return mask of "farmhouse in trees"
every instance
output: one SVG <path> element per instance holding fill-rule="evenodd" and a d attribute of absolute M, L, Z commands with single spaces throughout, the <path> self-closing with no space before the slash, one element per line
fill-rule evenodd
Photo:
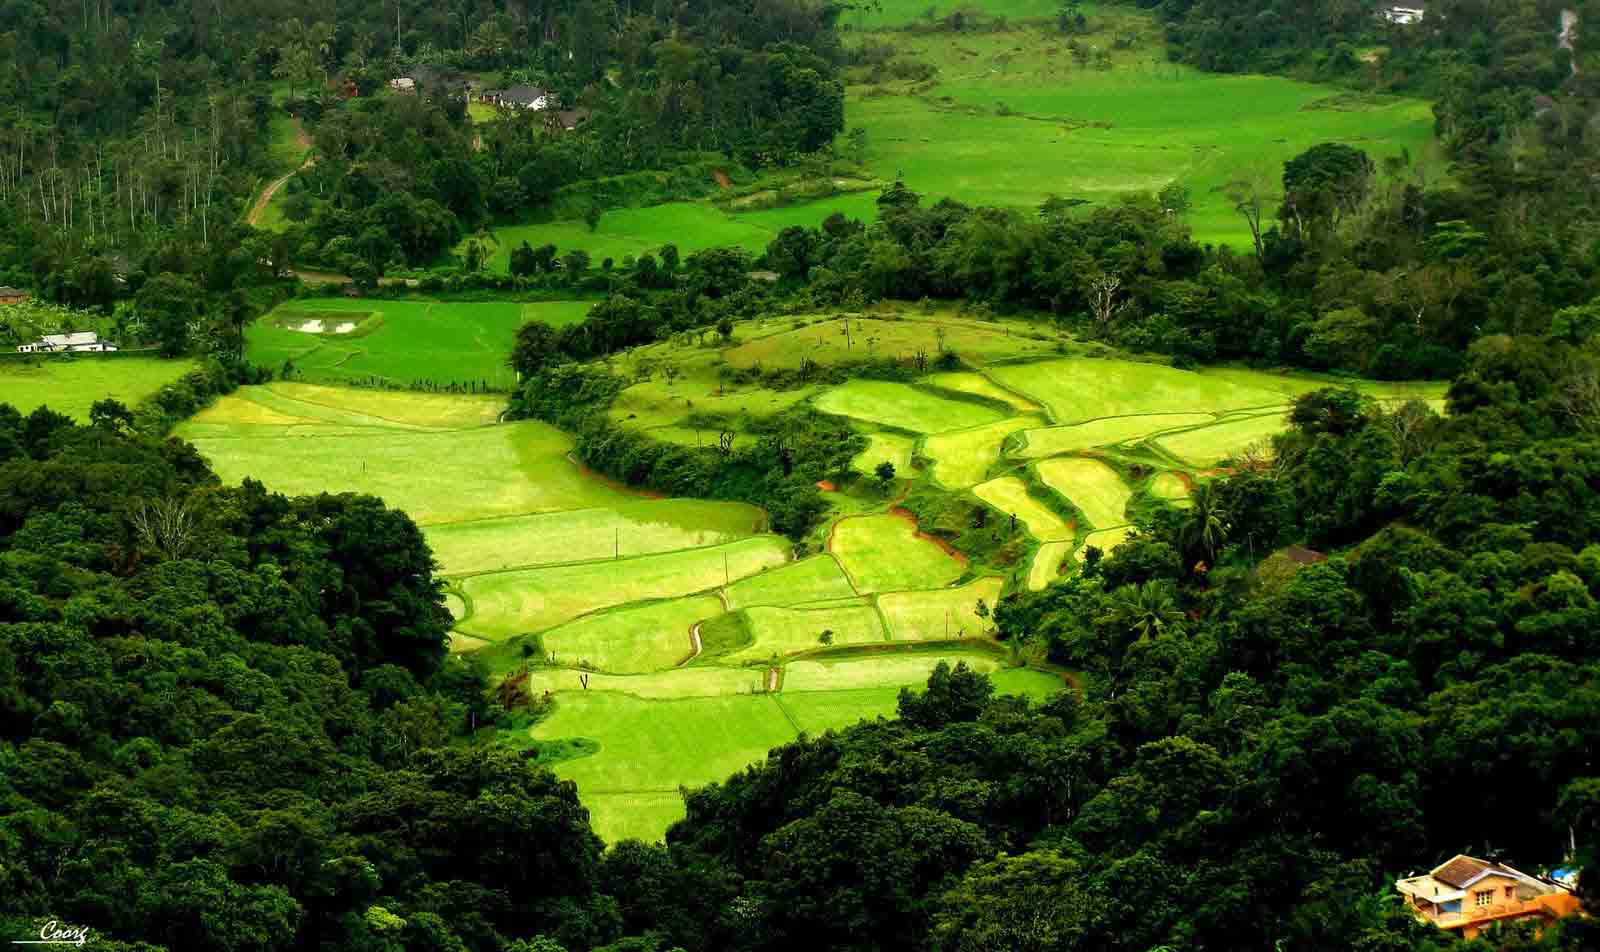
<path fill-rule="evenodd" d="M 1523 919 L 1538 919 L 1541 924 L 1579 912 L 1580 903 L 1568 884 L 1533 877 L 1503 864 L 1489 862 L 1464 855 L 1457 855 L 1427 874 L 1398 881 L 1396 886 L 1415 915 L 1445 930 L 1458 933 L 1462 938 L 1472 939 L 1490 924 Z"/>
<path fill-rule="evenodd" d="M 501 90 L 488 90 L 483 93 L 482 99 L 505 109 L 538 111 L 553 107 L 555 98 L 551 92 L 538 87 L 520 85 Z"/>
<path fill-rule="evenodd" d="M 46 335 L 36 342 L 19 346 L 17 350 L 21 353 L 105 352 L 116 351 L 118 347 L 98 339 L 98 333 L 90 331 L 55 335 Z"/>
<path fill-rule="evenodd" d="M 12 305 L 22 303 L 26 301 L 30 298 L 30 294 L 23 290 L 8 286 L 0 286 L 0 305 Z"/>
<path fill-rule="evenodd" d="M 1383 9 L 1382 14 L 1387 21 L 1398 25 L 1410 25 L 1420 22 L 1424 17 L 1426 8 L 1418 7 L 1390 6 Z"/>

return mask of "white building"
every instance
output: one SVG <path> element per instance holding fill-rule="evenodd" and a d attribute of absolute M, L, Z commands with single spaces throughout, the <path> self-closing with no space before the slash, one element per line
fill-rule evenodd
<path fill-rule="evenodd" d="M 1410 25 L 1421 22 L 1424 17 L 1425 9 L 1420 7 L 1389 6 L 1382 11 L 1382 15 L 1388 22 L 1399 25 Z"/>
<path fill-rule="evenodd" d="M 117 351 L 118 347 L 98 339 L 98 333 L 90 331 L 55 335 L 45 335 L 36 343 L 20 345 L 17 350 L 21 353 L 105 352 Z"/>

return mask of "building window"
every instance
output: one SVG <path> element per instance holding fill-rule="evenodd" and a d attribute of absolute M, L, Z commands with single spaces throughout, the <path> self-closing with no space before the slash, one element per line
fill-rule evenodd
<path fill-rule="evenodd" d="M 1515 890 L 1515 886 L 1506 886 L 1504 889 L 1505 898 L 1510 899 L 1514 898 Z"/>
<path fill-rule="evenodd" d="M 1488 907 L 1491 903 L 1494 895 L 1493 890 L 1487 890 L 1476 893 L 1476 904 L 1478 908 Z"/>

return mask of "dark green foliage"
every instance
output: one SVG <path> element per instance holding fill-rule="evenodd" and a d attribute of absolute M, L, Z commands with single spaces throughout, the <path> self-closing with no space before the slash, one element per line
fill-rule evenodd
<path fill-rule="evenodd" d="M 49 917 L 173 949 L 387 948 L 386 928 L 404 929 L 406 948 L 499 950 L 501 938 L 546 932 L 583 949 L 620 935 L 615 913 L 594 892 L 601 848 L 572 789 L 512 751 L 447 747 L 472 716 L 487 717 L 482 669 L 445 658 L 446 615 L 428 551 L 412 521 L 369 497 L 283 498 L 248 480 L 240 489 L 221 489 L 188 447 L 107 423 L 82 428 L 40 411 L 24 418 L 0 407 L 0 429 L 30 454 L 0 462 L 0 864 L 0 921 L 25 937 Z"/>

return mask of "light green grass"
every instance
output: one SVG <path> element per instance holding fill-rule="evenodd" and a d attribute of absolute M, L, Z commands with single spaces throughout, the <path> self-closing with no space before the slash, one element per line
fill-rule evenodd
<path fill-rule="evenodd" d="M 796 609 L 769 607 L 757 607 L 746 610 L 746 623 L 754 638 L 754 643 L 721 659 L 729 663 L 766 661 L 775 654 L 779 656 L 823 649 L 819 636 L 824 631 L 832 631 L 831 647 L 882 642 L 886 637 L 882 621 L 875 608 L 869 604 L 826 608 Z"/>
<path fill-rule="evenodd" d="M 518 327 L 535 319 L 558 327 L 580 322 L 594 302 L 578 301 L 523 303 L 509 301 L 465 302 L 331 298 L 293 299 L 255 321 L 246 331 L 247 358 L 279 372 L 287 361 L 306 379 L 337 383 L 374 377 L 403 385 L 419 380 L 440 383 L 484 383 L 498 389 L 511 389 L 516 377 L 506 363 Z M 321 319 L 330 331 L 343 315 L 372 314 L 371 318 L 347 335 L 328 332 L 313 334 L 295 330 L 307 319 Z"/>
<path fill-rule="evenodd" d="M 1030 567 L 1028 582 L 1029 589 L 1035 591 L 1041 590 L 1058 577 L 1063 562 L 1073 549 L 1073 544 L 1070 540 L 1042 543 L 1038 548 Z"/>
<path fill-rule="evenodd" d="M 540 637 L 545 651 L 556 655 L 556 664 L 591 666 L 607 672 L 628 674 L 649 672 L 671 667 L 687 659 L 693 653 L 690 632 L 693 625 L 723 612 L 721 600 L 714 596 L 697 596 L 688 598 L 672 599 L 588 615 L 546 632 Z"/>
<path fill-rule="evenodd" d="M 973 487 L 973 493 L 985 502 L 999 510 L 1004 517 L 1015 516 L 1035 539 L 1042 541 L 1053 541 L 1071 538 L 1072 532 L 1066 521 L 1030 494 L 1027 485 L 1017 477 L 1005 475 Z"/>
<path fill-rule="evenodd" d="M 867 434 L 868 448 L 853 459 L 852 470 L 871 475 L 879 464 L 886 461 L 894 464 L 898 478 L 908 478 L 914 475 L 911 464 L 916 441 L 912 437 L 897 433 L 875 432 Z"/>
<path fill-rule="evenodd" d="M 1216 418 L 1204 413 L 1177 413 L 1112 417 L 1075 425 L 1030 429 L 1023 434 L 1026 444 L 1012 455 L 1027 459 L 1042 458 L 1141 438 L 1173 428 L 1201 425 L 1211 422 Z"/>
<path fill-rule="evenodd" d="M 706 373 L 691 373 L 668 381 L 664 375 L 632 385 L 619 394 L 608 411 L 611 418 L 638 428 L 652 428 L 676 425 L 693 413 L 714 413 L 736 417 L 764 417 L 780 412 L 800 402 L 817 392 L 817 388 L 805 387 L 780 392 L 749 387 L 739 389 L 724 387 L 719 395 L 717 382 Z M 711 445 L 715 445 L 719 432 L 704 430 Z"/>
<path fill-rule="evenodd" d="M 494 424 L 504 410 L 505 400 L 500 397 L 362 390 L 282 381 L 242 389 L 191 417 L 192 422 L 211 424 L 261 424 L 284 425 L 339 424 L 360 427 L 459 429 Z"/>
<path fill-rule="evenodd" d="M 971 670 L 986 674 L 997 670 L 1003 665 L 1000 656 L 986 652 L 957 650 L 948 651 L 882 654 L 865 657 L 848 657 L 840 660 L 806 659 L 788 663 L 784 667 L 782 692 L 785 698 L 799 693 L 924 684 L 932 670 L 943 660 L 953 666 L 964 661 Z"/>
<path fill-rule="evenodd" d="M 501 111 L 492 104 L 479 101 L 468 102 L 467 109 L 468 116 L 474 124 L 484 124 L 498 121 L 501 117 Z"/>
<path fill-rule="evenodd" d="M 604 508 L 579 509 L 433 526 L 427 530 L 427 538 L 444 575 L 456 575 L 566 562 L 622 558 L 720 544 L 755 533 L 764 518 L 759 510 L 746 504 L 682 499 L 616 502 Z"/>
<path fill-rule="evenodd" d="M 933 460 L 932 475 L 942 486 L 954 489 L 968 488 L 984 480 L 989 470 L 1000 457 L 1004 442 L 1011 433 L 1037 425 L 1040 417 L 1027 415 L 1008 418 L 974 428 L 938 434 L 928 437 L 924 444 L 923 454 Z"/>
<path fill-rule="evenodd" d="M 1134 530 L 1132 526 L 1122 526 L 1114 528 L 1096 531 L 1089 534 L 1082 545 L 1074 553 L 1075 560 L 1081 565 L 1087 550 L 1091 546 L 1099 548 L 1105 556 L 1110 556 L 1115 548 L 1129 537 Z"/>
<path fill-rule="evenodd" d="M 974 366 L 1019 356 L 1046 356 L 1054 351 L 1053 339 L 1035 339 L 1044 336 L 1039 325 L 1020 321 L 977 320 L 946 308 L 929 313 L 918 309 L 891 316 L 854 316 L 847 318 L 800 318 L 805 325 L 751 333 L 751 337 L 725 353 L 727 363 L 735 368 L 765 367 L 797 367 L 806 359 L 823 366 L 881 357 L 910 359 L 920 352 L 934 359 L 943 345 Z M 843 332 L 846 319 L 852 328 L 848 335 Z"/>
<path fill-rule="evenodd" d="M 334 435 L 273 435 L 244 428 L 238 436 L 198 435 L 191 424 L 180 425 L 176 435 L 191 440 L 224 483 L 237 484 L 247 477 L 260 480 L 271 490 L 293 495 L 326 492 L 358 492 L 378 496 L 422 525 L 628 503 L 640 498 L 587 475 L 566 458 L 571 439 L 554 428 L 538 422 L 525 421 L 457 431 L 419 432 L 375 428 L 364 436 L 334 427 Z"/>
<path fill-rule="evenodd" d="M 964 564 L 930 539 L 919 535 L 914 520 L 893 515 L 871 515 L 846 518 L 835 524 L 829 539 L 829 548 L 839 560 L 860 593 L 939 588 L 960 577 L 964 570 Z"/>
<path fill-rule="evenodd" d="M 740 247 L 759 255 L 778 232 L 764 222 L 729 214 L 710 204 L 699 202 L 676 202 L 642 208 L 622 208 L 606 210 L 594 232 L 581 220 L 496 227 L 492 233 L 492 249 L 485 268 L 500 273 L 508 272 L 511 251 L 525 241 L 534 248 L 553 243 L 562 254 L 577 248 L 590 253 L 593 268 L 598 270 L 604 258 L 612 258 L 619 268 L 624 257 L 658 253 L 661 246 L 674 243 L 684 258 L 694 251 L 716 247 Z"/>
<path fill-rule="evenodd" d="M 888 624 L 892 639 L 902 641 L 937 640 L 965 637 L 978 637 L 992 628 L 992 620 L 981 619 L 975 612 L 979 598 L 992 611 L 1001 592 L 1003 580 L 994 576 L 975 580 L 959 587 L 936 590 L 885 594 L 878 597 L 878 605 Z"/>
<path fill-rule="evenodd" d="M 43 405 L 82 422 L 87 422 L 89 408 L 95 401 L 109 397 L 131 406 L 195 368 L 195 362 L 187 359 L 166 360 L 157 358 L 120 357 L 116 358 L 68 357 L 57 355 L 34 361 L 0 361 L 0 402 L 9 404 L 25 414 Z"/>
<path fill-rule="evenodd" d="M 1044 460 L 1035 466 L 1042 482 L 1075 505 L 1095 528 L 1110 528 L 1127 522 L 1126 509 L 1132 493 L 1116 471 L 1101 461 L 1082 457 L 1067 457 Z"/>
<path fill-rule="evenodd" d="M 1118 7 L 1113 16 L 1090 18 L 1111 28 L 1084 39 L 1091 47 L 1109 47 L 1113 33 L 1131 30 L 1145 37 L 1135 48 L 1114 54 L 1114 69 L 1102 70 L 1075 65 L 1062 36 L 1049 27 L 996 33 L 931 34 L 896 38 L 904 56 L 938 66 L 936 85 L 916 95 L 866 95 L 865 87 L 851 87 L 846 123 L 867 129 L 869 167 L 879 177 L 902 175 L 907 187 L 932 197 L 952 196 L 964 202 L 1033 208 L 1051 193 L 1105 203 L 1128 191 L 1154 192 L 1174 180 L 1189 186 L 1194 206 L 1185 218 L 1199 241 L 1249 245 L 1248 229 L 1221 192 L 1235 170 L 1256 163 L 1273 169 L 1319 142 L 1357 143 L 1377 161 L 1405 150 L 1422 155 L 1432 137 L 1431 107 L 1422 100 L 1396 99 L 1357 109 L 1307 108 L 1341 94 L 1337 88 L 1266 76 L 1204 74 L 1166 61 L 1157 23 L 1148 15 Z M 906 93 L 907 82 L 891 88 Z"/>
<path fill-rule="evenodd" d="M 983 425 L 1003 418 L 1002 412 L 974 403 L 942 398 L 906 384 L 878 380 L 854 379 L 824 392 L 814 401 L 817 408 L 826 412 L 919 433 L 933 433 Z"/>
<path fill-rule="evenodd" d="M 1159 365 L 1119 360 L 1066 359 L 993 367 L 990 372 L 1003 383 L 1029 395 L 1046 405 L 1057 424 L 1074 424 L 1102 418 L 1133 415 L 1192 413 L 1197 410 L 1218 411 L 1277 406 L 1283 402 L 1280 393 L 1227 379 Z"/>
<path fill-rule="evenodd" d="M 943 19 L 957 10 L 1015 19 L 1055 17 L 1061 7 L 1059 0 L 971 0 L 936 2 L 929 0 L 881 0 L 874 5 L 862 5 L 845 10 L 840 17 L 839 23 L 846 28 L 868 30 L 899 27 L 929 21 L 928 11 L 933 11 L 934 19 Z M 1079 8 L 1092 14 L 1097 4 L 1084 2 Z"/>
<path fill-rule="evenodd" d="M 971 372 L 951 372 L 934 374 L 924 379 L 926 383 L 940 388 L 981 397 L 1005 403 L 1022 412 L 1038 411 L 1040 407 L 1032 401 L 1018 394 L 999 386 L 983 375 Z"/>
<path fill-rule="evenodd" d="M 591 811 L 597 832 L 610 841 L 624 835 L 657 840 L 670 823 L 682 817 L 685 810 L 676 792 L 680 785 L 698 786 L 722 780 L 751 763 L 763 759 L 768 750 L 793 740 L 797 732 L 773 697 L 764 695 L 703 698 L 666 702 L 642 700 L 622 694 L 578 691 L 560 694 L 555 711 L 531 730 L 535 739 L 586 737 L 600 744 L 597 754 L 556 764 L 553 769 L 559 776 L 577 782 L 581 798 Z"/>
<path fill-rule="evenodd" d="M 857 595 L 835 558 L 827 555 L 818 555 L 735 582 L 724 591 L 730 610 L 760 606 L 789 606 Z"/>
<path fill-rule="evenodd" d="M 595 562 L 471 576 L 459 583 L 462 590 L 474 602 L 475 614 L 462 631 L 491 640 L 503 640 L 519 634 L 546 630 L 588 612 L 645 599 L 666 598 L 713 589 L 723 584 L 725 579 L 739 579 L 785 563 L 790 547 L 775 537 L 764 536 L 718 546 L 614 561 Z"/>
<path fill-rule="evenodd" d="M 1182 476 L 1173 472 L 1165 472 L 1157 474 L 1152 480 L 1149 487 L 1151 495 L 1158 499 L 1164 500 L 1181 506 L 1188 504 L 1190 495 L 1188 484 Z"/>
<path fill-rule="evenodd" d="M 1252 444 L 1267 439 L 1288 429 L 1286 417 L 1279 412 L 1233 419 L 1202 428 L 1181 432 L 1157 439 L 1156 445 L 1190 465 L 1205 467 L 1220 463 Z"/>
<path fill-rule="evenodd" d="M 1417 399 L 1427 401 L 1442 398 L 1450 385 L 1447 381 L 1383 381 L 1284 371 L 1276 372 L 1234 367 L 1213 367 L 1200 370 L 1201 375 L 1229 381 L 1256 389 L 1271 390 L 1292 398 L 1320 389 L 1349 387 L 1379 399 Z"/>

